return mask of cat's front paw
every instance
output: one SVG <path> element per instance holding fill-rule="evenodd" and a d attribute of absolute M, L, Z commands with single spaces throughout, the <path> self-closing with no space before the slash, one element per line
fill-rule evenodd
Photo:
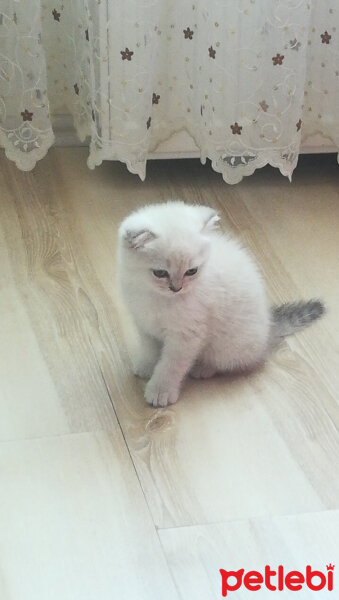
<path fill-rule="evenodd" d="M 166 407 L 167 405 L 176 403 L 178 399 L 179 395 L 179 390 L 175 388 L 167 387 L 155 383 L 151 379 L 146 386 L 145 391 L 145 396 L 146 402 L 155 407 Z"/>

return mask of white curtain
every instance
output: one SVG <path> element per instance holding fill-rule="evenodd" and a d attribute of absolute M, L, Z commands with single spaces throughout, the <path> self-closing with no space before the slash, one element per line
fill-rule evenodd
<path fill-rule="evenodd" d="M 144 178 L 148 152 L 177 131 L 186 130 L 194 139 L 201 152 L 201 160 L 211 159 L 213 168 L 222 173 L 226 182 L 235 183 L 267 163 L 279 168 L 283 174 L 291 176 L 297 161 L 301 139 L 318 132 L 328 137 L 339 149 L 339 6 L 336 0 L 8 0 L 0 0 L 0 141 L 9 159 L 14 160 L 20 169 L 29 170 L 45 155 L 54 141 L 53 115 L 71 113 L 79 138 L 90 140 L 88 165 L 93 168 L 105 159 L 125 161 L 129 170 Z"/>

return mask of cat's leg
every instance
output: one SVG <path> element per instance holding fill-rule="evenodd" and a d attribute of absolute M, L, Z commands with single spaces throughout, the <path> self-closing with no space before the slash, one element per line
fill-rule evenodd
<path fill-rule="evenodd" d="M 216 373 L 217 372 L 216 367 L 207 363 L 201 362 L 200 360 L 195 363 L 191 369 L 189 374 L 192 378 L 197 379 L 207 379 L 213 377 Z"/>
<path fill-rule="evenodd" d="M 203 351 L 198 357 L 198 358 L 192 367 L 189 374 L 192 378 L 199 379 L 205 379 L 213 377 L 217 372 L 213 350 L 209 345 Z"/>
<path fill-rule="evenodd" d="M 139 330 L 139 335 L 140 339 L 138 351 L 134 353 L 132 358 L 133 366 L 133 371 L 135 375 L 144 379 L 148 379 L 152 376 L 155 366 L 159 359 L 160 353 L 160 343 L 152 337 Z"/>
<path fill-rule="evenodd" d="M 178 399 L 181 385 L 185 377 L 198 356 L 201 345 L 201 341 L 196 337 L 188 340 L 172 338 L 165 341 L 160 359 L 156 366 L 152 376 L 145 389 L 145 398 L 147 402 L 155 407 L 159 406 L 163 407 L 169 404 L 174 404 Z"/>

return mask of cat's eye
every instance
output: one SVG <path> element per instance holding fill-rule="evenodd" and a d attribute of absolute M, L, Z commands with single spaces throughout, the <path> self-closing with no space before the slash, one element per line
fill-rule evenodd
<path fill-rule="evenodd" d="M 198 267 L 194 268 L 192 268 L 186 271 L 185 274 L 187 276 L 192 276 L 196 274 L 198 270 Z"/>
<path fill-rule="evenodd" d="M 154 270 L 152 271 L 155 277 L 159 278 L 163 278 L 168 277 L 168 272 L 165 270 L 160 269 L 158 270 Z"/>

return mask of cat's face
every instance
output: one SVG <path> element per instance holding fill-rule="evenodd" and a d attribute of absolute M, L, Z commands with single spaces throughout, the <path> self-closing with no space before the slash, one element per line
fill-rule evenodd
<path fill-rule="evenodd" d="M 174 294 L 182 295 L 192 289 L 203 271 L 209 252 L 209 242 L 197 234 L 195 235 L 190 234 L 183 240 L 173 240 L 169 243 L 167 239 L 158 238 L 149 243 L 147 248 L 140 257 L 139 266 L 142 270 L 147 281 L 154 291 L 163 294 L 170 296 Z"/>
<path fill-rule="evenodd" d="M 164 205 L 151 206 L 131 215 L 122 224 L 120 230 L 120 238 L 122 242 L 122 248 L 127 258 L 123 268 L 128 269 L 127 275 L 150 288 L 156 293 L 172 297 L 177 297 L 187 293 L 193 289 L 203 272 L 209 254 L 210 246 L 209 234 L 214 228 L 219 219 L 214 210 L 207 207 L 190 206 L 182 203 L 168 203 Z"/>

